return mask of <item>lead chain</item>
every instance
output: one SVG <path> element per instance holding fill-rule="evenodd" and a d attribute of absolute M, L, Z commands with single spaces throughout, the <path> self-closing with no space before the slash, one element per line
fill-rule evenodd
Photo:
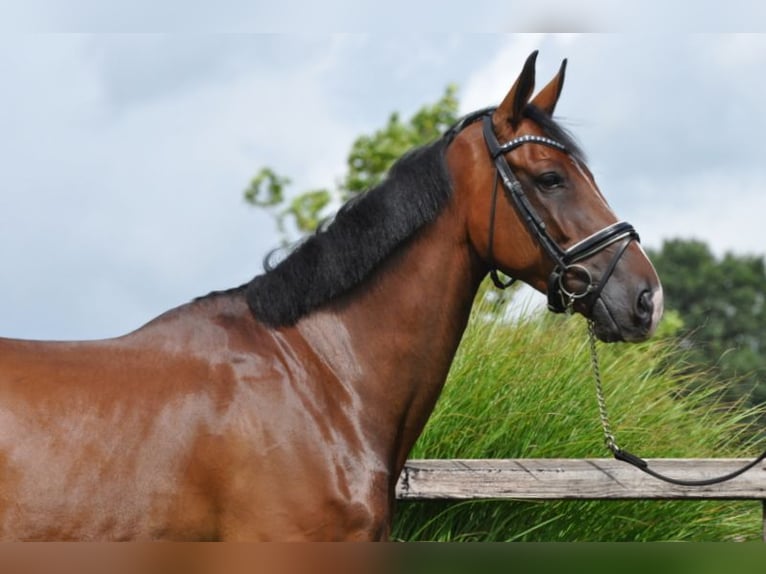
<path fill-rule="evenodd" d="M 597 352 L 595 331 L 594 323 L 588 319 L 587 324 L 591 361 L 594 374 L 596 396 L 606 447 L 613 453 L 620 450 L 612 433 L 603 390 L 599 361 Z"/>

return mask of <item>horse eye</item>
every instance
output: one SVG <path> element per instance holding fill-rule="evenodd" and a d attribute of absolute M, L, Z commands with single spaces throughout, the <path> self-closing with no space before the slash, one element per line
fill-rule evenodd
<path fill-rule="evenodd" d="M 555 189 L 564 186 L 564 179 L 559 173 L 550 171 L 552 172 L 546 172 L 538 176 L 536 180 L 539 186 L 545 189 Z"/>

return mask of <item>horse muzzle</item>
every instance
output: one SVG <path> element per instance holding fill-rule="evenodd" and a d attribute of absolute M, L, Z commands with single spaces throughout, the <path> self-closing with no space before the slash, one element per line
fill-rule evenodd
<path fill-rule="evenodd" d="M 585 315 L 589 314 L 626 250 L 633 241 L 639 241 L 639 235 L 632 225 L 624 221 L 620 221 L 606 227 L 566 249 L 557 260 L 557 264 L 548 280 L 548 309 L 555 313 L 572 312 L 575 303 L 579 300 L 589 299 Z M 581 263 L 619 242 L 622 242 L 614 254 L 605 270 L 596 282 L 589 268 Z"/>

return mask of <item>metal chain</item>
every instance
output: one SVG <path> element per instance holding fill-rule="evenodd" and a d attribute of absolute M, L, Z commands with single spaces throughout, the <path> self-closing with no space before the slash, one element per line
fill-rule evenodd
<path fill-rule="evenodd" d="M 602 382 L 596 343 L 595 327 L 592 321 L 588 320 L 587 323 L 591 360 L 594 373 L 596 396 L 606 446 L 612 453 L 616 459 L 629 463 L 644 472 L 656 478 L 672 484 L 684 486 L 706 486 L 727 481 L 737 477 L 766 459 L 766 450 L 755 459 L 734 471 L 721 476 L 698 480 L 690 480 L 678 479 L 664 475 L 650 468 L 647 461 L 633 454 L 618 447 L 610 426 L 607 409 L 602 386 Z"/>
<path fill-rule="evenodd" d="M 597 344 L 594 323 L 588 319 L 587 324 L 591 361 L 594 374 L 596 395 L 598 406 L 606 447 L 613 453 L 620 450 L 612 433 L 603 390 L 601 374 L 596 344 Z"/>

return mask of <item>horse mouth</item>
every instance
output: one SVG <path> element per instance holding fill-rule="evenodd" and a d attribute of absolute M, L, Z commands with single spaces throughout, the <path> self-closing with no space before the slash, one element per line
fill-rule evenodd
<path fill-rule="evenodd" d="M 600 299 L 595 302 L 589 319 L 593 324 L 593 329 L 596 336 L 600 341 L 607 343 L 625 341 L 622 331 L 606 305 Z"/>
<path fill-rule="evenodd" d="M 621 306 L 612 304 L 602 296 L 593 303 L 589 319 L 593 322 L 595 335 L 600 340 L 607 343 L 618 342 L 628 342 L 633 343 L 645 341 L 653 335 L 662 313 L 662 299 L 660 291 L 659 296 L 655 293 L 652 298 L 656 306 L 647 316 L 632 310 L 628 310 Z"/>

